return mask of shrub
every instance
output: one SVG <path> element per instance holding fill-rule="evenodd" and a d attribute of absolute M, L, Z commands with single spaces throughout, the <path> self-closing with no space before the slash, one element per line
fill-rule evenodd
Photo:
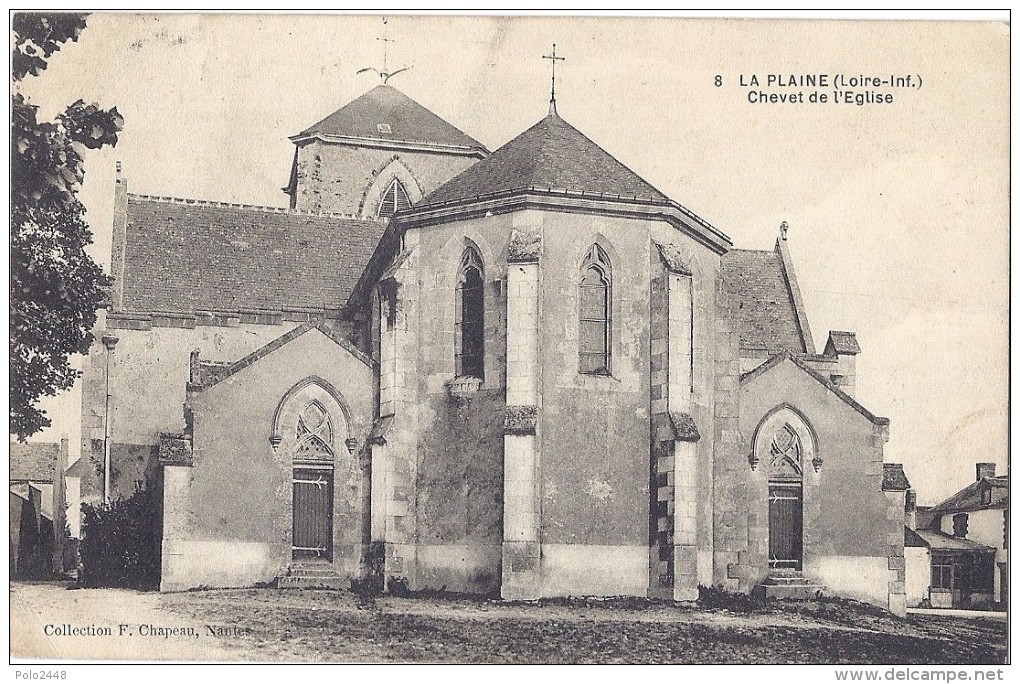
<path fill-rule="evenodd" d="M 81 562 L 80 585 L 88 587 L 124 587 L 148 590 L 157 589 L 159 585 L 161 561 L 162 519 L 161 502 L 157 492 L 140 488 L 131 497 L 96 506 L 83 504 L 82 538 L 79 549 Z"/>
<path fill-rule="evenodd" d="M 766 606 L 763 600 L 746 593 L 726 591 L 718 586 L 698 586 L 699 592 L 698 604 L 700 608 L 713 609 L 721 609 L 739 613 L 751 613 L 765 610 Z"/>

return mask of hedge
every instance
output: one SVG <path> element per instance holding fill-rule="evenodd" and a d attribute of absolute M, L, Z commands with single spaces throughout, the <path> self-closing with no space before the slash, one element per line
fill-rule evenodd
<path fill-rule="evenodd" d="M 146 489 L 140 489 L 127 499 L 119 499 L 103 505 L 83 505 L 82 537 L 79 548 L 81 563 L 79 583 L 87 587 L 125 587 L 146 590 L 158 589 L 160 579 L 162 526 L 161 500 L 157 493 Z"/>

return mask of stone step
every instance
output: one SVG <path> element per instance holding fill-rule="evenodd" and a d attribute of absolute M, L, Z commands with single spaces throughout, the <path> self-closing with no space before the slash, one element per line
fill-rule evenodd
<path fill-rule="evenodd" d="M 298 577 L 324 577 L 337 576 L 332 567 L 328 565 L 322 566 L 292 566 L 287 569 L 287 576 Z"/>
<path fill-rule="evenodd" d="M 770 568 L 767 574 L 771 577 L 804 577 L 803 571 L 792 568 Z"/>
<path fill-rule="evenodd" d="M 825 586 L 813 583 L 785 584 L 767 584 L 763 582 L 752 588 L 752 596 L 766 601 L 781 600 L 797 600 L 802 601 L 814 599 L 825 590 Z"/>
<path fill-rule="evenodd" d="M 779 569 L 771 569 L 768 574 L 760 583 L 764 585 L 781 586 L 806 585 L 814 585 L 815 582 L 806 577 L 803 572 L 799 570 Z"/>
<path fill-rule="evenodd" d="M 296 576 L 292 575 L 279 577 L 277 584 L 278 588 L 285 589 L 347 589 L 350 585 L 349 581 L 345 580 L 334 574 L 330 576 Z"/>
<path fill-rule="evenodd" d="M 762 580 L 761 584 L 783 586 L 805 584 L 814 584 L 810 580 L 804 577 L 777 577 L 769 576 Z"/>

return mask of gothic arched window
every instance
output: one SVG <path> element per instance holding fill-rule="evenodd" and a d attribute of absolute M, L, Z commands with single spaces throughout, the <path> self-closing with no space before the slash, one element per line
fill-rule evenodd
<path fill-rule="evenodd" d="M 611 348 L 611 269 L 608 257 L 603 249 L 597 245 L 593 245 L 587 254 L 582 264 L 580 274 L 579 336 L 579 372 L 586 374 L 606 375 L 610 374 Z"/>
<path fill-rule="evenodd" d="M 456 296 L 456 372 L 458 376 L 484 379 L 484 301 L 483 274 L 480 256 L 473 247 L 468 247 L 462 258 L 459 272 Z"/>
<path fill-rule="evenodd" d="M 394 179 L 384 192 L 381 198 L 379 208 L 379 217 L 388 217 L 399 211 L 409 208 L 411 204 L 408 194 L 404 186 L 398 179 Z"/>

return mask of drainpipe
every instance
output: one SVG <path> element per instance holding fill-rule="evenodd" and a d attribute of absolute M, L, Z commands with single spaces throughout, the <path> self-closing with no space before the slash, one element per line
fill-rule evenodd
<path fill-rule="evenodd" d="M 112 404 L 111 383 L 111 369 L 114 349 L 120 338 L 110 335 L 103 335 L 102 342 L 107 351 L 106 360 L 106 392 L 104 418 L 104 476 L 103 491 L 104 503 L 109 504 L 111 500 L 111 411 Z"/>

